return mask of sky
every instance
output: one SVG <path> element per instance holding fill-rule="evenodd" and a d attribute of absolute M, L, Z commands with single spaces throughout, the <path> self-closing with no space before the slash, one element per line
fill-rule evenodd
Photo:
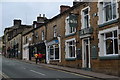
<path fill-rule="evenodd" d="M 4 32 L 4 29 L 8 27 L 11 27 L 13 24 L 13 20 L 16 19 L 20 19 L 22 20 L 22 24 L 31 25 L 32 25 L 33 21 L 35 21 L 38 15 L 39 17 L 39 14 L 45 14 L 45 16 L 49 19 L 55 16 L 60 13 L 60 5 L 67 5 L 72 6 L 73 4 L 73 0 L 1 0 L 0 5 L 0 36 L 2 36 Z"/>

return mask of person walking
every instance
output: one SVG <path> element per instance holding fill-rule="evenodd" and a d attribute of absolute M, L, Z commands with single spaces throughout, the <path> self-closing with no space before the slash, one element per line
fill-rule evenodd
<path fill-rule="evenodd" d="M 38 61 L 38 54 L 37 53 L 34 55 L 36 60 L 36 65 Z"/>
<path fill-rule="evenodd" d="M 38 55 L 39 62 L 41 62 L 43 57 L 43 56 L 40 52 Z"/>

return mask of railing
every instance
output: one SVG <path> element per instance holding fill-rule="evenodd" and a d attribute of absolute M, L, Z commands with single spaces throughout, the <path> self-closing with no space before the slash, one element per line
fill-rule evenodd
<path fill-rule="evenodd" d="M 88 34 L 92 34 L 93 32 L 93 28 L 91 27 L 87 28 L 85 28 L 80 30 L 79 33 L 80 36 Z"/>

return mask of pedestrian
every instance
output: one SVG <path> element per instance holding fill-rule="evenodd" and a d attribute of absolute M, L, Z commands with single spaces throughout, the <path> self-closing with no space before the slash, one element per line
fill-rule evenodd
<path fill-rule="evenodd" d="M 42 61 L 42 57 L 43 57 L 41 53 L 40 54 L 39 52 L 38 57 L 40 63 Z"/>
<path fill-rule="evenodd" d="M 37 53 L 34 55 L 36 60 L 36 65 L 38 61 L 38 54 Z"/>

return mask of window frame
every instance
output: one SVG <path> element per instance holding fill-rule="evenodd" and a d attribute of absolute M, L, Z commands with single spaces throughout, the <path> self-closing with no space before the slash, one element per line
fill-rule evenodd
<path fill-rule="evenodd" d="M 98 23 L 101 24 L 105 23 L 116 20 L 118 17 L 118 5 L 117 0 L 113 1 L 114 0 L 110 0 L 111 3 L 109 3 L 112 9 L 111 10 L 111 16 L 112 14 L 111 19 L 106 20 L 106 16 L 104 15 L 106 15 L 105 11 L 106 7 L 105 9 L 106 6 L 105 5 L 105 0 L 101 0 L 103 1 L 98 1 L 98 14 L 99 18 Z M 116 15 L 114 12 L 114 3 L 116 7 L 115 9 L 116 13 Z M 117 16 L 114 18 L 114 17 L 113 13 L 114 14 Z M 107 5 L 108 7 L 108 4 Z"/>
<path fill-rule="evenodd" d="M 57 37 L 57 27 L 56 24 L 53 28 L 53 37 Z"/>
<path fill-rule="evenodd" d="M 81 10 L 81 21 L 82 25 L 81 29 L 88 28 L 90 27 L 90 7 L 88 6 L 84 8 Z M 84 22 L 85 23 L 84 17 L 87 15 L 84 16 L 84 12 L 87 8 L 88 10 L 88 15 L 87 13 L 88 17 L 88 26 L 86 28 L 85 26 Z"/>
<path fill-rule="evenodd" d="M 55 50 L 57 47 L 59 51 L 59 45 L 57 44 L 55 45 L 50 45 L 49 47 L 49 51 L 50 55 L 49 53 L 50 57 L 48 58 L 51 60 L 60 60 L 60 53 L 58 53 L 59 57 L 59 59 L 56 59 L 56 55 Z M 53 50 L 53 59 L 51 59 L 51 52 L 50 54 L 51 46 Z"/>
<path fill-rule="evenodd" d="M 115 50 L 115 46 L 114 42 L 116 38 L 118 42 L 118 32 L 117 30 L 113 30 L 113 31 L 110 31 L 102 34 L 105 34 L 103 35 L 104 37 L 104 43 L 105 55 L 116 55 Z M 106 41 L 109 40 L 110 38 L 113 42 L 112 41 L 113 47 L 113 53 L 111 54 L 107 54 L 106 45 Z M 112 32 L 112 36 L 107 38 L 106 39 L 106 34 Z M 114 37 L 114 31 L 116 31 L 117 31 L 117 37 Z M 119 46 L 118 44 L 117 48 Z M 119 51 L 119 48 L 118 49 Z M 118 53 L 117 52 L 117 54 L 118 54 Z"/>
<path fill-rule="evenodd" d="M 43 29 L 42 34 L 42 40 L 45 40 L 45 34 Z"/>
<path fill-rule="evenodd" d="M 76 31 L 76 27 L 73 27 L 72 28 L 71 32 L 70 29 L 71 27 L 69 25 L 69 16 L 67 16 L 65 20 L 65 35 L 67 35 L 74 34 Z M 74 28 L 74 30 L 72 29 Z"/>
<path fill-rule="evenodd" d="M 74 38 L 70 39 L 65 41 L 65 46 L 66 44 L 65 49 L 66 55 L 65 56 L 66 60 L 68 58 L 76 58 L 77 54 L 76 56 L 76 39 Z M 72 41 L 74 41 L 75 44 L 71 45 L 75 47 L 75 51 L 74 49 L 75 53 L 75 57 L 70 57 L 69 53 L 70 55 L 69 50 L 69 44 L 68 43 Z"/>
<path fill-rule="evenodd" d="M 98 45 L 99 49 L 100 47 L 99 56 L 110 56 L 119 55 L 119 50 L 120 52 L 119 47 L 119 40 L 120 42 L 118 35 L 119 35 L 119 31 L 118 27 L 111 27 L 113 28 L 104 29 L 106 30 L 99 31 L 98 37 L 99 41 Z M 118 47 L 117 45 L 118 49 L 118 53 L 117 54 L 115 53 L 111 54 L 107 54 L 106 51 L 106 47 L 105 40 L 106 40 L 104 35 L 102 35 L 107 33 L 116 31 L 117 29 L 117 37 L 115 38 L 111 37 L 111 38 L 115 40 L 116 39 L 117 39 L 118 43 Z M 115 47 L 112 48 L 115 49 Z M 113 44 L 115 45 L 114 42 Z M 108 39 L 109 39 L 109 38 L 108 37 Z M 115 50 L 114 49 L 114 51 L 115 51 Z"/>

